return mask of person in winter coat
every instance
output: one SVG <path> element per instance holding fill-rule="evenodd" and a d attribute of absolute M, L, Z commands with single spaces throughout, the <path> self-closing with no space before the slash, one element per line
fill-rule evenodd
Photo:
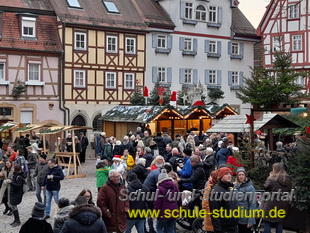
<path fill-rule="evenodd" d="M 34 177 L 36 177 L 36 195 L 38 202 L 41 202 L 42 204 L 41 190 L 43 193 L 43 204 L 46 205 L 46 195 L 45 178 L 48 171 L 48 164 L 46 161 L 46 154 L 42 153 L 39 157 L 39 163 L 37 163 L 34 174 Z"/>
<path fill-rule="evenodd" d="M 68 220 L 64 222 L 63 226 L 60 233 L 90 233 L 88 232 L 95 233 L 107 233 L 107 228 L 106 230 L 105 224 L 101 218 L 101 212 L 99 208 L 87 203 L 87 199 L 85 197 L 84 202 L 82 199 L 78 202 L 82 204 L 80 204 L 76 206 L 70 211 Z"/>
<path fill-rule="evenodd" d="M 12 211 L 9 205 L 10 201 L 10 192 L 11 186 L 5 181 L 13 178 L 14 169 L 13 168 L 13 164 L 11 160 L 7 160 L 4 162 L 5 164 L 0 173 L 0 178 L 3 182 L 0 191 L 0 204 L 2 204 L 2 202 L 5 206 L 5 209 L 3 213 L 4 214 L 12 215 Z"/>
<path fill-rule="evenodd" d="M 273 169 L 271 172 L 264 185 L 266 191 L 273 192 L 278 192 L 279 190 L 282 192 L 290 192 L 292 187 L 292 183 L 290 177 L 286 172 L 282 163 L 274 163 L 272 167 Z M 281 196 L 279 201 L 275 199 L 263 201 L 261 209 L 262 208 L 265 213 L 269 213 L 270 210 L 275 208 L 280 209 L 285 211 L 286 216 L 289 208 L 289 201 L 281 200 Z M 278 218 L 264 218 L 264 233 L 271 233 L 271 226 L 274 226 L 276 229 L 276 233 L 282 233 L 283 224 L 284 218 Z"/>
<path fill-rule="evenodd" d="M 190 178 L 184 178 L 179 180 L 179 184 L 188 183 L 192 183 L 193 185 L 193 189 L 200 190 L 204 188 L 206 181 L 205 173 L 203 167 L 200 162 L 200 160 L 197 155 L 192 155 L 190 158 L 190 165 L 191 165 L 193 169 L 192 174 Z"/>
<path fill-rule="evenodd" d="M 212 148 L 213 147 L 207 147 L 206 150 L 205 155 L 202 160 L 202 164 L 207 178 L 208 177 L 209 177 L 211 173 L 215 168 L 215 163 L 214 152 Z"/>
<path fill-rule="evenodd" d="M 128 195 L 131 193 L 138 192 L 136 191 L 141 190 L 141 195 L 146 195 L 149 191 L 148 187 L 142 184 L 135 173 L 134 173 L 132 169 L 128 174 L 127 178 L 128 184 L 127 188 L 128 190 Z M 127 223 L 128 226 L 125 232 L 126 233 L 131 233 L 131 229 L 135 226 L 138 233 L 144 233 L 145 220 L 145 216 L 138 216 L 134 218 L 128 218 Z M 136 200 L 129 200 L 129 209 L 132 210 L 145 210 L 145 212 L 148 208 L 148 203 L 145 198 L 140 198 Z"/>
<path fill-rule="evenodd" d="M 178 169 L 178 167 L 181 163 L 184 164 L 184 159 L 182 154 L 180 154 L 180 152 L 178 148 L 173 148 L 172 151 L 172 156 L 170 160 L 169 161 L 169 162 L 172 166 L 173 167 L 173 171 L 178 172 L 177 167 Z"/>
<path fill-rule="evenodd" d="M 146 147 L 145 150 L 145 152 L 143 156 L 141 157 L 147 160 L 146 161 L 145 167 L 147 168 L 151 166 L 153 160 L 153 156 L 151 152 L 151 148 L 150 147 Z"/>
<path fill-rule="evenodd" d="M 250 196 L 255 196 L 255 192 L 256 192 L 251 180 L 247 176 L 245 169 L 243 167 L 239 167 L 237 170 L 236 175 L 236 181 L 234 185 L 235 191 L 236 191 L 243 194 L 250 193 L 254 194 Z M 252 233 L 251 228 L 255 223 L 255 218 L 240 218 L 239 217 L 238 224 L 239 233 Z M 237 205 L 238 207 L 242 207 L 244 210 L 248 211 L 256 209 L 257 205 L 256 204 L 256 200 L 251 200 L 251 198 L 247 198 L 246 200 L 237 200 Z"/>
<path fill-rule="evenodd" d="M 159 196 L 155 201 L 154 199 L 153 207 L 154 205 L 154 210 L 160 210 L 160 215 L 157 219 L 157 223 L 156 228 L 157 233 L 163 233 L 167 232 L 171 233 L 175 233 L 176 231 L 175 227 L 176 223 L 176 219 L 171 216 L 172 217 L 163 216 L 165 215 L 165 211 L 169 210 L 171 212 L 170 213 L 175 210 L 178 210 L 181 205 L 181 200 L 177 200 L 176 198 L 172 198 L 176 192 L 177 194 L 179 190 L 178 188 L 173 181 L 171 177 L 169 177 L 166 171 L 166 169 L 161 169 L 161 172 L 158 178 L 157 189 L 158 187 L 158 196 Z"/>
<path fill-rule="evenodd" d="M 223 147 L 225 148 L 222 148 L 217 152 L 216 157 L 217 165 L 218 167 L 223 164 L 227 163 L 227 158 L 228 160 L 229 155 L 231 155 L 231 151 L 227 148 Z"/>
<path fill-rule="evenodd" d="M 85 163 L 85 159 L 87 147 L 89 144 L 88 138 L 85 136 L 83 132 L 80 132 L 79 134 L 80 138 L 81 150 L 82 148 L 80 155 L 80 161 L 81 163 Z"/>
<path fill-rule="evenodd" d="M 110 170 L 110 167 L 108 165 L 108 161 L 106 160 L 102 162 L 99 162 L 96 166 L 96 184 L 98 191 L 106 182 L 108 178 L 108 174 Z"/>
<path fill-rule="evenodd" d="M 132 155 L 130 155 L 128 150 L 126 148 L 123 152 L 123 156 L 121 158 L 124 162 L 126 164 L 127 170 L 131 170 L 135 164 L 135 161 Z"/>
<path fill-rule="evenodd" d="M 125 177 L 127 172 L 126 171 L 126 165 L 123 160 L 122 160 L 120 155 L 115 155 L 113 158 L 113 164 L 111 165 L 111 169 L 113 170 L 117 170 L 121 175 L 121 179 L 124 179 Z"/>
<path fill-rule="evenodd" d="M 69 199 L 65 198 L 62 198 L 58 201 L 57 206 L 58 204 L 58 209 L 55 215 L 54 216 L 54 223 L 53 230 L 54 228 L 54 233 L 60 233 L 62 228 L 65 221 L 69 219 L 69 214 L 71 210 L 74 206 L 72 205 L 70 205 Z"/>
<path fill-rule="evenodd" d="M 42 203 L 38 202 L 37 202 L 33 208 L 32 213 L 31 212 L 32 217 L 27 220 L 22 226 L 19 232 L 20 233 L 43 233 L 41 232 L 48 233 L 53 233 L 52 225 L 45 220 L 44 219 L 44 215 L 45 207 Z"/>
<path fill-rule="evenodd" d="M 164 159 L 163 157 L 159 155 L 160 156 L 156 156 L 152 162 L 150 168 L 151 171 L 155 170 L 159 168 L 162 168 L 164 164 Z"/>
<path fill-rule="evenodd" d="M 163 139 L 166 146 L 168 143 L 172 143 L 172 140 L 168 134 L 168 132 L 164 132 L 164 133 Z"/>
<path fill-rule="evenodd" d="M 36 165 L 38 160 L 38 154 L 34 153 L 31 146 L 29 146 L 28 148 L 27 146 L 28 154 L 27 161 L 28 169 L 27 180 L 28 190 L 31 191 L 35 190 L 35 188 L 36 186 L 34 177 Z"/>
<path fill-rule="evenodd" d="M 113 154 L 113 148 L 112 146 L 113 140 L 110 136 L 110 138 L 108 138 L 108 142 L 106 144 L 105 142 L 104 148 L 103 155 L 102 153 L 101 159 L 104 160 L 102 159 L 107 159 L 109 162 L 109 164 L 112 164 Z"/>
<path fill-rule="evenodd" d="M 105 185 L 101 187 L 100 192 L 99 190 L 97 201 L 97 205 L 101 210 L 102 214 L 102 218 L 106 224 L 108 232 L 124 232 L 127 227 L 127 213 L 129 209 L 129 200 L 122 200 L 122 196 L 121 190 L 125 190 L 125 186 L 121 183 L 121 174 L 116 170 L 110 170 L 108 179 Z"/>
<path fill-rule="evenodd" d="M 120 140 L 117 140 L 113 149 L 113 157 L 115 155 L 119 155 L 123 154 L 122 145 Z"/>
<path fill-rule="evenodd" d="M 139 158 L 136 165 L 135 165 L 131 171 L 135 173 L 142 184 L 143 184 L 144 180 L 145 180 L 149 173 L 149 172 L 146 168 L 145 166 L 146 162 L 145 158 Z"/>
<path fill-rule="evenodd" d="M 183 152 L 183 155 L 185 164 L 181 163 L 180 162 L 179 167 L 181 167 L 181 169 L 179 172 L 180 178 L 182 179 L 186 179 L 191 177 L 192 173 L 192 167 L 190 163 L 190 157 L 192 154 L 192 150 L 189 148 L 185 148 Z M 181 190 L 192 190 L 193 186 L 191 183 L 183 183 L 180 187 Z"/>
<path fill-rule="evenodd" d="M 232 211 L 236 209 L 237 209 L 237 205 L 236 201 L 232 200 L 226 200 L 222 197 L 226 194 L 224 193 L 229 193 L 233 185 L 231 182 L 231 178 L 232 178 L 230 169 L 226 167 L 223 167 L 219 169 L 218 168 L 217 173 L 218 183 L 215 185 L 213 189 L 214 193 L 214 198 L 210 199 L 209 204 L 210 202 L 210 209 L 212 213 L 215 209 L 216 211 L 220 211 L 221 207 L 224 211 Z M 235 231 L 237 227 L 238 219 L 234 218 L 235 217 L 227 218 L 229 217 L 223 218 L 215 218 L 211 215 L 214 231 L 216 233 L 235 233 Z"/>
<path fill-rule="evenodd" d="M 48 162 L 48 169 L 47 173 L 45 177 L 46 193 L 47 200 L 46 209 L 45 219 L 49 218 L 50 217 L 51 205 L 52 198 L 53 196 L 56 204 L 57 204 L 59 200 L 59 192 L 61 187 L 60 182 L 60 181 L 64 179 L 64 175 L 60 166 L 57 165 L 55 159 L 49 159 Z"/>
<path fill-rule="evenodd" d="M 123 154 L 124 150 L 126 150 L 127 149 L 130 155 L 134 155 L 135 153 L 134 147 L 132 142 L 130 141 L 128 136 L 124 136 L 124 140 L 121 145 L 121 153 L 118 154 Z"/>
<path fill-rule="evenodd" d="M 165 162 L 169 162 L 169 160 L 170 160 L 172 156 L 172 153 L 173 145 L 170 143 L 166 145 L 165 152 L 163 156 L 165 160 Z"/>
<path fill-rule="evenodd" d="M 24 174 L 20 165 L 16 164 L 15 166 L 14 164 L 14 171 L 12 179 L 7 179 L 6 182 L 7 183 L 11 186 L 10 193 L 10 205 L 14 216 L 14 220 L 10 225 L 13 227 L 19 226 L 21 224 L 19 216 L 19 212 L 17 206 L 18 205 L 22 202 L 23 192 L 23 184 L 27 181 L 25 180 L 26 176 L 25 174 Z"/>
<path fill-rule="evenodd" d="M 159 152 L 160 153 L 158 154 L 163 156 L 165 152 L 166 143 L 165 142 L 162 136 L 162 133 L 160 132 L 158 132 L 156 137 L 154 137 L 154 141 L 156 142 Z"/>

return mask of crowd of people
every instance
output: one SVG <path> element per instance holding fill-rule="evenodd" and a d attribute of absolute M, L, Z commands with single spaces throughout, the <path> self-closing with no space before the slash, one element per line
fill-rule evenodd
<path fill-rule="evenodd" d="M 257 202 L 252 200 L 223 200 L 209 199 L 211 192 L 220 193 L 238 192 L 243 193 L 255 193 L 255 188 L 238 156 L 241 152 L 239 148 L 235 146 L 229 135 L 223 134 L 215 134 L 205 135 L 201 144 L 199 138 L 192 130 L 185 135 L 176 134 L 174 140 L 166 133 L 158 132 L 153 138 L 149 129 L 143 131 L 139 126 L 135 132 L 129 132 L 122 140 L 118 140 L 114 137 L 107 137 L 105 131 L 95 138 L 95 145 L 94 149 L 97 156 L 96 167 L 96 174 L 98 194 L 96 204 L 90 190 L 83 190 L 72 203 L 66 198 L 60 198 L 59 193 L 64 175 L 62 169 L 53 158 L 47 159 L 46 153 L 40 153 L 40 138 L 29 139 L 29 146 L 19 142 L 20 146 L 16 147 L 16 143 L 4 143 L 0 150 L 0 159 L 3 165 L 0 174 L 1 185 L 0 194 L 0 202 L 6 206 L 3 214 L 14 215 L 13 227 L 21 225 L 17 206 L 21 203 L 26 185 L 29 191 L 34 190 L 38 201 L 33 207 L 32 216 L 21 228 L 20 232 L 109 232 L 123 232 L 130 233 L 134 226 L 139 233 L 150 232 L 176 232 L 176 217 L 165 215 L 166 211 L 179 211 L 182 206 L 188 204 L 180 192 L 200 192 L 204 198 L 200 199 L 196 205 L 210 213 L 218 209 L 234 210 L 240 207 L 246 210 L 251 210 L 261 208 L 268 211 L 275 207 L 288 208 L 288 202 L 266 201 L 259 206 Z M 216 218 L 212 215 L 207 215 L 204 219 L 204 230 L 210 232 L 236 232 L 237 228 L 239 233 L 250 232 L 256 221 L 254 217 L 234 217 Z M 272 171 L 265 184 L 266 191 L 290 191 L 292 186 L 290 179 L 281 163 L 274 163 Z M 88 140 L 82 132 L 76 139 L 76 151 L 80 153 L 80 161 L 85 163 L 85 152 L 88 145 Z M 283 217 L 271 219 L 265 218 L 264 233 L 270 232 L 271 225 L 277 228 L 277 233 L 282 232 Z M 72 139 L 69 133 L 64 140 L 58 139 L 55 145 L 57 151 L 72 151 Z M 154 210 L 160 213 L 154 222 L 154 217 L 138 215 L 132 217 L 133 210 Z M 53 227 L 46 221 L 51 215 L 52 198 L 57 205 Z M 137 193 L 154 198 L 141 198 L 136 199 L 124 198 Z M 33 225 L 39 230 L 34 231 Z M 155 199 L 153 193 L 157 193 Z"/>

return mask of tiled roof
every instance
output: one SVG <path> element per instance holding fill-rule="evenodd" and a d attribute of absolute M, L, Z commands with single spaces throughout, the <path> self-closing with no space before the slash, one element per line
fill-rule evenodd
<path fill-rule="evenodd" d="M 38 10 L 42 10 L 53 11 L 53 10 L 50 4 L 49 0 L 0 0 L 0 6 L 12 7 L 19 8 L 31 9 Z"/>
<path fill-rule="evenodd" d="M 84 25 L 93 26 L 124 29 L 131 30 L 147 30 L 147 26 L 141 18 L 140 14 L 136 9 L 131 0 L 108 0 L 113 2 L 119 10 L 120 14 L 110 13 L 108 12 L 103 3 L 102 0 L 97 0 L 79 1 L 81 9 L 77 8 L 70 8 L 68 5 L 66 0 L 52 0 L 51 3 L 57 15 L 62 22 Z"/>
<path fill-rule="evenodd" d="M 239 35 L 250 36 L 257 37 L 255 29 L 253 26 L 241 11 L 239 8 L 232 8 L 232 27 L 231 27 L 234 32 L 235 33 Z"/>
<path fill-rule="evenodd" d="M 37 40 L 26 40 L 21 38 L 21 34 L 19 17 L 16 13 L 8 12 L 3 12 L 2 15 L 2 37 L 0 40 L 0 48 L 17 49 L 32 50 L 36 51 L 57 52 L 62 51 L 62 47 L 58 33 L 56 16 L 44 15 L 38 15 L 36 21 L 37 25 L 36 28 L 36 32 Z"/>

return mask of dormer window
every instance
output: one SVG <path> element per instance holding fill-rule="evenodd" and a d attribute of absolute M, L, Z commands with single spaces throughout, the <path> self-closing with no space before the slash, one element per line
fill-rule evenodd
<path fill-rule="evenodd" d="M 80 4 L 79 4 L 78 0 L 67 0 L 67 2 L 69 6 L 69 7 L 76 8 L 81 8 Z"/>
<path fill-rule="evenodd" d="M 32 17 L 22 17 L 22 37 L 31 38 L 37 37 L 36 36 L 36 18 Z"/>
<path fill-rule="evenodd" d="M 109 13 L 114 13 L 118 14 L 120 13 L 118 9 L 114 3 L 114 2 L 107 1 L 103 1 L 103 3 Z"/>

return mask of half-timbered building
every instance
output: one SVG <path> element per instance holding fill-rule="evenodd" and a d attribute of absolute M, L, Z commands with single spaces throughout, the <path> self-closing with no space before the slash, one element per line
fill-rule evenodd
<path fill-rule="evenodd" d="M 57 28 L 57 21 L 56 16 L 48 0 L 35 1 L 19 0 L 0 0 L 0 117 L 6 121 L 13 121 L 23 123 L 63 124 L 64 120 L 64 110 L 61 111 L 59 77 L 60 64 L 59 62 L 62 55 L 62 48 Z"/>
<path fill-rule="evenodd" d="M 147 32 L 147 26 L 141 18 L 132 1 L 116 0 L 111 1 L 93 0 L 86 1 L 70 0 L 56 0 L 51 2 L 59 20 L 58 28 L 64 51 L 63 70 L 63 98 L 64 104 L 67 110 L 69 124 L 84 125 L 93 127 L 96 132 L 102 130 L 98 120 L 102 113 L 119 104 L 130 104 L 130 98 L 133 92 L 136 88 L 144 86 L 145 58 L 145 35 Z"/>

